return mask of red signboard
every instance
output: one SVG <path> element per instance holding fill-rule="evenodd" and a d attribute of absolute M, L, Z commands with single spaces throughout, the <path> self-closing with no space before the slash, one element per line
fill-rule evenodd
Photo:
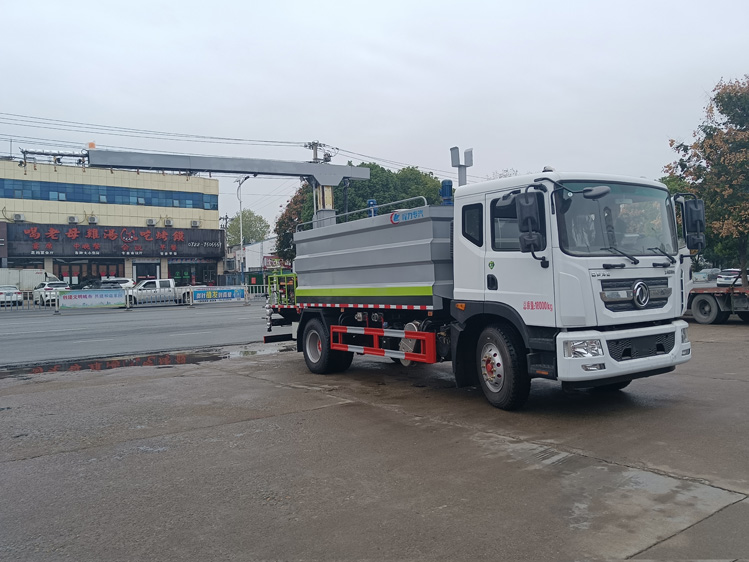
<path fill-rule="evenodd" d="M 291 264 L 279 257 L 275 256 L 263 256 L 263 269 L 266 270 L 275 269 L 290 268 Z"/>
<path fill-rule="evenodd" d="M 16 257 L 37 256 L 96 257 L 224 257 L 223 234 L 222 230 L 98 226 L 94 225 L 47 225 L 24 223 L 7 224 L 7 256 Z"/>

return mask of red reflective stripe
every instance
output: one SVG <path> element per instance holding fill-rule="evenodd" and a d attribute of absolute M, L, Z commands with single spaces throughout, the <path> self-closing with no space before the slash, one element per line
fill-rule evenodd
<path fill-rule="evenodd" d="M 334 303 L 298 303 L 297 308 L 312 308 L 354 308 L 373 309 L 396 310 L 433 310 L 433 306 L 429 305 L 391 305 L 369 304 Z"/>
<path fill-rule="evenodd" d="M 363 353 L 366 354 L 380 356 L 385 356 L 385 350 L 380 348 L 366 347 L 363 348 Z"/>

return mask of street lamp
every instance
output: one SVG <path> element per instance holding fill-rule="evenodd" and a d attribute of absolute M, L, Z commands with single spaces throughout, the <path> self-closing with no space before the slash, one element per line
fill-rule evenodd
<path fill-rule="evenodd" d="M 243 227 L 242 199 L 241 194 L 241 190 L 242 184 L 250 177 L 249 175 L 242 178 L 237 178 L 234 183 L 238 183 L 237 194 L 239 201 L 239 214 L 240 236 L 241 258 L 240 265 L 241 279 L 241 283 L 244 284 L 244 250 Z"/>

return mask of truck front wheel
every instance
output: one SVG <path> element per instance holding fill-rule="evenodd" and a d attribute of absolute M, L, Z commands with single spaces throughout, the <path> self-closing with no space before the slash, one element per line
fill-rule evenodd
<path fill-rule="evenodd" d="M 478 340 L 476 351 L 477 357 L 479 383 L 488 401 L 495 407 L 506 410 L 514 410 L 520 408 L 527 400 L 530 390 L 530 378 L 524 368 L 524 362 L 521 349 L 515 338 L 505 332 L 498 326 L 489 326 L 483 330 Z"/>

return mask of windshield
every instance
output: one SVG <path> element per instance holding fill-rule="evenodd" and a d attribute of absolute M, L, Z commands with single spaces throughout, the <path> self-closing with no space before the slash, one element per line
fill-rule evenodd
<path fill-rule="evenodd" d="M 567 190 L 558 189 L 555 193 L 555 205 L 557 209 L 561 249 L 567 253 L 581 256 L 600 255 L 612 255 L 611 247 L 631 255 L 658 255 L 658 249 L 670 255 L 677 252 L 673 209 L 668 192 L 664 189 L 632 184 L 579 181 L 581 182 L 562 182 Z M 585 188 L 608 184 L 611 192 L 598 199 L 586 199 L 581 192 Z"/>

